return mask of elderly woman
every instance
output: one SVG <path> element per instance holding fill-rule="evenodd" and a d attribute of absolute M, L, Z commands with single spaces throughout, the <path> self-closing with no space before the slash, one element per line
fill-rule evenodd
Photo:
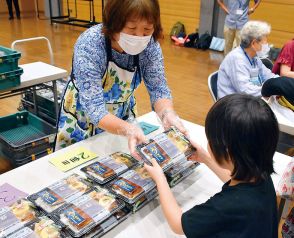
<path fill-rule="evenodd" d="M 218 75 L 217 92 L 218 98 L 221 98 L 227 95 L 235 93 L 241 93 L 256 96 L 261 96 L 261 88 L 263 83 L 270 78 L 278 77 L 280 76 L 274 74 L 264 66 L 261 60 L 256 56 L 268 54 L 269 48 L 267 38 L 271 29 L 267 23 L 258 21 L 250 21 L 245 24 L 240 33 L 241 39 L 241 45 L 230 52 L 225 58 L 220 67 Z"/>

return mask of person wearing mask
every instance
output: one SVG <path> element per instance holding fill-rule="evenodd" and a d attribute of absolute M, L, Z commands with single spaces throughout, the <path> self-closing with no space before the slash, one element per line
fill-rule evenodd
<path fill-rule="evenodd" d="M 280 53 L 276 61 L 275 62 L 272 72 L 281 76 L 284 76 L 294 78 L 294 39 L 291 40 L 285 44 Z"/>
<path fill-rule="evenodd" d="M 258 21 L 250 21 L 245 24 L 240 33 L 241 39 L 241 45 L 230 52 L 221 63 L 218 74 L 217 89 L 217 97 L 221 98 L 227 95 L 235 93 L 241 93 L 256 96 L 261 96 L 261 88 L 263 83 L 267 80 L 271 78 L 279 77 L 279 75 L 274 74 L 267 68 L 264 65 L 258 56 L 267 54 L 270 50 L 267 38 L 270 33 L 271 29 L 270 25 L 264 22 Z"/>
<path fill-rule="evenodd" d="M 134 155 L 136 145 L 146 141 L 145 137 L 141 129 L 131 122 L 137 115 L 134 92 L 143 80 L 149 93 L 152 107 L 161 120 L 165 128 L 174 126 L 184 133 L 186 131 L 173 108 L 172 96 L 165 77 L 162 52 L 158 39 L 161 39 L 162 31 L 160 16 L 160 10 L 158 0 L 108 0 L 103 11 L 103 23 L 90 28 L 81 35 L 75 44 L 71 76 L 64 93 L 58 123 L 58 130 L 55 142 L 55 150 L 59 149 L 105 131 L 127 137 L 130 151 Z"/>
<path fill-rule="evenodd" d="M 259 5 L 261 1 L 262 0 L 254 0 L 254 5 L 251 9 L 249 6 L 250 2 L 250 0 L 228 0 L 226 5 L 224 4 L 224 0 L 218 0 L 218 3 L 223 10 L 227 15 L 226 14 L 224 29 L 225 47 L 224 52 L 226 56 L 231 50 L 232 50 L 234 41 L 236 41 L 236 45 L 239 46 L 240 44 L 240 31 L 244 25 L 248 22 L 249 16 L 250 14 L 254 13 L 256 9 Z"/>

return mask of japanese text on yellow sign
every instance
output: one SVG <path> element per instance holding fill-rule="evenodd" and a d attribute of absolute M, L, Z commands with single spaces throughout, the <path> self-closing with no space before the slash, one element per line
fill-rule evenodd
<path fill-rule="evenodd" d="M 49 161 L 59 169 L 64 172 L 68 171 L 80 165 L 93 159 L 97 157 L 98 156 L 94 153 L 85 148 L 81 147 L 78 147 L 70 151 L 67 151 L 65 154 L 61 154 L 57 156 L 50 159 Z"/>

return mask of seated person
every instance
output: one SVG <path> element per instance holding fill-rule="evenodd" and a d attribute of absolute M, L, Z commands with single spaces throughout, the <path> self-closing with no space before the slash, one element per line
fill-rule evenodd
<path fill-rule="evenodd" d="M 207 115 L 205 126 L 205 130 L 208 141 L 207 152 L 200 146 L 192 142 L 197 151 L 190 159 L 205 163 L 224 183 L 221 191 L 202 204 L 196 205 L 184 213 L 173 195 L 161 168 L 153 158 L 151 166 L 144 164 L 147 170 L 156 183 L 163 212 L 172 230 L 178 234 L 185 234 L 187 238 L 210 237 L 227 238 L 231 237 L 246 238 L 278 238 L 277 202 L 276 194 L 271 175 L 274 171 L 273 166 L 273 157 L 277 146 L 279 130 L 276 118 L 269 106 L 262 99 L 247 95 L 233 94 L 225 97 L 216 102 Z"/>
<path fill-rule="evenodd" d="M 294 78 L 294 39 L 286 43 L 279 55 L 274 65 L 272 72 L 281 76 L 284 76 Z"/>
<path fill-rule="evenodd" d="M 273 74 L 269 69 L 264 66 L 258 55 L 264 55 L 268 53 L 269 49 L 267 38 L 270 32 L 270 27 L 267 23 L 258 21 L 250 21 L 245 24 L 240 33 L 241 39 L 241 45 L 230 52 L 221 63 L 218 74 L 217 91 L 218 98 L 221 98 L 227 95 L 235 93 L 241 93 L 256 96 L 261 96 L 261 86 L 268 78 L 278 77 L 278 75 Z"/>

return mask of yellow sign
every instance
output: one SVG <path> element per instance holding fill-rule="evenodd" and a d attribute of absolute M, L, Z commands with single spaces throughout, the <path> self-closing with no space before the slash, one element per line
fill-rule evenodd
<path fill-rule="evenodd" d="M 64 172 L 68 171 L 80 165 L 93 159 L 97 157 L 98 156 L 94 153 L 85 148 L 81 147 L 77 147 L 69 151 L 65 154 L 61 154 L 57 156 L 50 159 L 49 161 L 59 169 Z"/>

